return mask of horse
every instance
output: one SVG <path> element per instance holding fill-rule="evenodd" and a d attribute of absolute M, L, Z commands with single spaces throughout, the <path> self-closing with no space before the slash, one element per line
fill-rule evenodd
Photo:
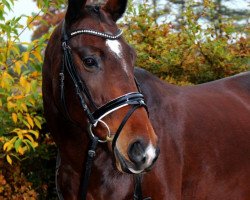
<path fill-rule="evenodd" d="M 247 200 L 250 196 L 249 182 L 250 178 L 250 72 L 244 73 L 212 82 L 194 86 L 176 86 L 164 82 L 148 72 L 139 68 L 134 68 L 136 56 L 135 52 L 125 41 L 122 37 L 122 33 L 117 27 L 116 22 L 125 12 L 127 5 L 127 0 L 108 0 L 106 4 L 100 6 L 92 5 L 86 5 L 86 0 L 68 0 L 68 8 L 64 20 L 54 31 L 49 41 L 45 54 L 43 69 L 43 92 L 44 112 L 48 125 L 59 150 L 56 174 L 56 182 L 59 199 L 72 200 L 82 199 L 95 200 L 121 200 L 142 199 L 149 196 L 154 200 L 213 200 L 217 199 L 238 200 Z"/>

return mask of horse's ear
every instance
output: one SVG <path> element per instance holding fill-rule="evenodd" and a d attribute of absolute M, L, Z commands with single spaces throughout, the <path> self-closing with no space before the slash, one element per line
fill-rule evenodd
<path fill-rule="evenodd" d="M 70 23 L 78 18 L 82 11 L 85 5 L 87 0 L 68 0 L 68 6 L 65 18 L 68 23 Z"/>
<path fill-rule="evenodd" d="M 127 0 L 108 0 L 106 4 L 104 6 L 104 10 L 105 10 L 110 13 L 114 21 L 117 21 L 124 13 L 126 9 L 127 5 Z"/>

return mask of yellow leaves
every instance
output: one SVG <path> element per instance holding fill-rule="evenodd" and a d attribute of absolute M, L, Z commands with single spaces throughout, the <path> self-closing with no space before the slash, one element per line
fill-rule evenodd
<path fill-rule="evenodd" d="M 31 127 L 29 123 L 25 120 L 22 120 L 22 123 L 29 129 L 31 129 Z"/>
<path fill-rule="evenodd" d="M 3 146 L 3 149 L 5 152 L 10 144 L 10 142 L 6 142 Z"/>
<path fill-rule="evenodd" d="M 18 45 L 17 45 L 11 41 L 9 41 L 8 46 L 9 52 L 10 50 L 13 54 L 17 54 L 18 55 L 20 50 L 19 49 Z"/>
<path fill-rule="evenodd" d="M 6 142 L 3 146 L 3 150 L 7 152 L 8 152 L 13 148 L 15 140 L 19 137 L 15 136 L 11 139 L 11 140 Z"/>
<path fill-rule="evenodd" d="M 17 135 L 19 139 L 23 139 L 24 136 L 23 136 L 22 132 L 17 132 Z"/>
<path fill-rule="evenodd" d="M 16 104 L 11 102 L 12 101 L 8 101 L 7 106 L 8 110 L 10 110 L 15 107 L 16 107 Z"/>
<path fill-rule="evenodd" d="M 16 129 L 13 130 L 12 133 L 16 133 L 17 135 L 20 134 L 23 136 L 18 138 L 23 139 L 23 137 L 28 137 L 26 138 L 30 139 L 30 141 L 34 142 L 34 140 L 29 138 L 33 137 L 28 133 L 30 133 L 36 137 L 34 138 L 38 139 L 39 135 L 39 132 L 34 130 L 29 130 L 16 128 Z"/>
<path fill-rule="evenodd" d="M 21 155 L 24 155 L 25 151 L 25 149 L 21 147 L 19 147 L 17 152 Z"/>
<path fill-rule="evenodd" d="M 33 54 L 35 57 L 39 62 L 43 62 L 42 55 L 41 57 L 40 51 L 39 53 L 36 49 L 35 51 L 34 49 Z"/>
<path fill-rule="evenodd" d="M 29 114 L 26 116 L 26 118 L 28 122 L 32 129 L 34 127 L 34 123 Z"/>
<path fill-rule="evenodd" d="M 14 123 L 17 123 L 17 114 L 16 113 L 12 113 L 12 119 Z"/>
<path fill-rule="evenodd" d="M 21 42 L 17 35 L 22 27 L 22 25 L 18 23 L 21 18 L 17 17 L 12 20 L 6 20 L 9 22 L 3 25 L 3 30 L 0 30 L 0 41 L 2 41 L 0 51 L 0 118 L 2 123 L 0 127 L 0 142 L 2 150 L 1 154 L 4 154 L 8 163 L 12 164 L 16 158 L 20 158 L 20 156 L 25 156 L 26 152 L 35 148 L 38 146 L 37 140 L 39 136 L 39 132 L 43 119 L 37 112 L 39 109 L 39 114 L 42 107 L 41 82 L 42 84 L 41 69 L 43 58 L 42 53 L 47 43 L 45 42 L 49 34 L 43 34 L 46 35 L 31 42 Z M 42 16 L 23 16 L 27 21 L 28 28 L 32 28 L 34 25 L 34 20 L 41 20 Z"/>
<path fill-rule="evenodd" d="M 7 107 L 9 111 L 12 111 L 11 116 L 12 121 L 16 124 L 18 123 L 19 125 L 22 124 L 28 128 L 29 129 L 33 129 L 37 128 L 39 129 L 43 128 L 41 126 L 42 118 L 38 116 L 35 116 L 34 113 L 31 115 L 28 113 L 28 108 L 25 102 L 21 102 L 13 103 L 12 100 L 16 98 L 11 97 L 9 97 L 8 100 Z M 22 99 L 23 97 L 24 96 L 20 96 L 16 99 Z M 34 103 L 36 102 L 30 101 Z"/>
<path fill-rule="evenodd" d="M 25 96 L 21 95 L 19 95 L 11 97 L 15 100 L 23 99 Z"/>
<path fill-rule="evenodd" d="M 36 142 L 32 142 L 32 144 L 34 148 L 38 147 L 38 143 Z"/>
<path fill-rule="evenodd" d="M 14 68 L 15 72 L 19 75 L 21 74 L 22 62 L 23 61 L 17 61 L 16 63 L 15 61 L 15 65 Z"/>
<path fill-rule="evenodd" d="M 34 136 L 37 140 L 39 136 L 39 131 L 21 129 L 19 128 L 15 128 L 11 133 L 11 134 L 15 134 L 9 142 L 7 138 L 2 138 L 1 141 L 4 142 L 3 149 L 6 153 L 6 159 L 9 164 L 13 164 L 12 163 L 11 155 L 14 155 L 13 151 L 14 152 L 15 152 L 22 156 L 22 155 L 26 154 L 24 153 L 31 150 L 35 150 L 36 147 L 38 147 L 38 143 L 34 140 Z"/>
<path fill-rule="evenodd" d="M 33 137 L 31 135 L 27 134 L 25 134 L 24 137 L 26 137 L 28 139 L 33 143 L 34 141 Z"/>
<path fill-rule="evenodd" d="M 30 53 L 28 52 L 24 52 L 23 55 L 22 59 L 25 64 L 27 64 L 29 59 Z"/>
<path fill-rule="evenodd" d="M 28 130 L 28 132 L 33 134 L 36 138 L 37 140 L 39 136 L 39 132 L 37 131 L 32 130 Z"/>
<path fill-rule="evenodd" d="M 8 154 L 6 157 L 7 162 L 11 165 L 12 165 L 12 160 L 10 156 Z"/>
<path fill-rule="evenodd" d="M 28 131 L 27 130 L 23 130 L 19 128 L 15 128 L 12 132 L 13 133 L 20 134 L 18 133 L 23 134 L 28 133 Z"/>
<path fill-rule="evenodd" d="M 33 99 L 29 99 L 29 101 L 34 107 L 35 103 L 35 100 Z"/>
<path fill-rule="evenodd" d="M 41 74 L 36 71 L 31 73 L 31 77 L 35 78 L 41 75 Z"/>
<path fill-rule="evenodd" d="M 38 118 L 34 118 L 34 121 L 36 125 L 39 129 L 42 129 L 41 124 Z"/>
<path fill-rule="evenodd" d="M 41 20 L 41 17 L 40 16 L 36 16 L 34 19 L 34 16 L 27 16 L 27 19 L 26 23 L 28 28 L 31 29 L 34 27 L 33 23 L 31 23 L 35 20 Z"/>
<path fill-rule="evenodd" d="M 21 103 L 21 108 L 26 112 L 28 112 L 28 109 L 26 104 L 25 103 Z"/>
<path fill-rule="evenodd" d="M 0 85 L 2 88 L 6 88 L 4 89 L 10 90 L 12 85 L 14 81 L 13 77 L 6 71 L 4 71 L 4 72 L 0 74 Z"/>
<path fill-rule="evenodd" d="M 19 81 L 21 86 L 24 87 L 25 87 L 29 84 L 28 83 L 25 77 L 23 76 L 21 76 Z"/>
<path fill-rule="evenodd" d="M 26 93 L 29 93 L 31 89 L 31 85 L 30 81 L 27 80 L 27 77 L 26 77 L 22 75 L 19 80 L 20 85 L 23 87 L 23 91 Z"/>

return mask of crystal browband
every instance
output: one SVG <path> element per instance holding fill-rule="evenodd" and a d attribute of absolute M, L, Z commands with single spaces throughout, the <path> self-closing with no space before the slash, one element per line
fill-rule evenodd
<path fill-rule="evenodd" d="M 75 36 L 77 35 L 84 34 L 88 34 L 101 37 L 107 39 L 109 39 L 114 40 L 118 38 L 122 35 L 123 32 L 120 28 L 117 34 L 115 35 L 113 35 L 97 31 L 86 29 L 80 29 L 82 30 L 77 30 L 70 33 L 70 38 Z"/>

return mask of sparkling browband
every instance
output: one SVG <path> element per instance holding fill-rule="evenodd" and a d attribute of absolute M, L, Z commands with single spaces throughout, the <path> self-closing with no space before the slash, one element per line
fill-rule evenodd
<path fill-rule="evenodd" d="M 118 33 L 115 35 L 113 35 L 97 31 L 85 29 L 81 29 L 81 30 L 74 31 L 70 33 L 70 37 L 73 37 L 77 35 L 84 34 L 88 34 L 101 37 L 106 38 L 104 39 L 109 39 L 114 40 L 118 38 L 122 35 L 123 31 L 119 29 Z"/>

